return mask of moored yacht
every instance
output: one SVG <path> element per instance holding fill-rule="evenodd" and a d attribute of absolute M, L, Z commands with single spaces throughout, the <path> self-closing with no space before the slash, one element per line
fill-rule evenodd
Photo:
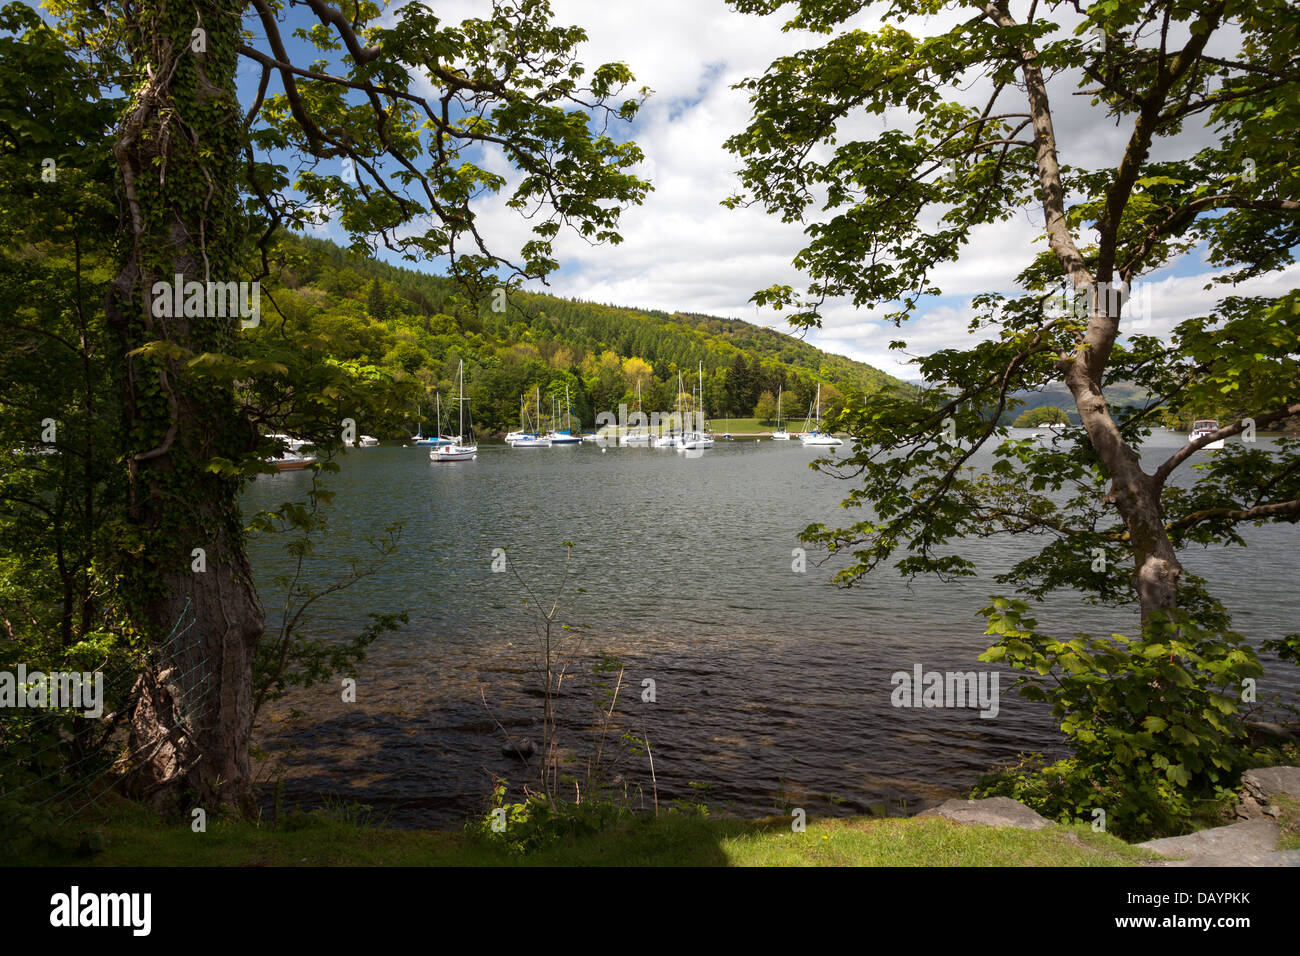
<path fill-rule="evenodd" d="M 267 463 L 272 465 L 279 471 L 291 471 L 307 469 L 318 461 L 317 457 L 306 449 L 311 447 L 309 443 L 285 434 L 270 434 L 267 438 L 276 440 L 281 447 L 280 455 L 264 459 Z"/>
<path fill-rule="evenodd" d="M 472 437 L 472 421 L 470 427 L 471 436 L 469 442 L 462 441 L 465 432 L 465 403 L 469 400 L 464 396 L 463 377 L 463 359 L 459 365 L 458 380 L 459 435 L 429 450 L 430 461 L 441 462 L 470 461 L 476 458 L 477 446 Z"/>
<path fill-rule="evenodd" d="M 810 421 L 813 426 L 811 431 L 805 431 L 800 437 L 802 444 L 806 446 L 826 446 L 831 447 L 843 445 L 842 440 L 821 430 L 820 413 L 820 384 L 818 383 L 815 405 L 815 415 L 810 414 L 809 421 L 804 424 L 807 430 Z"/>
<path fill-rule="evenodd" d="M 1195 420 L 1187 441 L 1192 442 L 1215 432 L 1221 427 L 1217 420 Z M 1216 450 L 1225 448 L 1224 439 L 1218 439 L 1201 447 L 1207 450 Z"/>

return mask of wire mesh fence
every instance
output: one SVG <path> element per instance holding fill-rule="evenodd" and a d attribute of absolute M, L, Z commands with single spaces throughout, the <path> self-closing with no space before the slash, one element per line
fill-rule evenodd
<path fill-rule="evenodd" d="M 47 810 L 63 823 L 84 812 L 162 748 L 187 738 L 192 748 L 196 730 L 207 716 L 212 690 L 212 670 L 189 598 L 165 640 L 155 645 L 129 653 L 111 665 L 86 675 L 31 670 L 24 675 L 11 675 L 16 691 L 14 706 L 0 706 L 0 798 L 33 811 Z M 143 694 L 165 695 L 169 706 L 155 709 L 155 719 L 146 726 L 131 721 Z M 23 706 L 29 691 L 36 691 L 41 680 L 46 682 L 45 693 L 36 695 L 44 706 Z M 80 685 L 79 699 L 70 701 L 62 690 Z M 94 700 L 87 700 L 86 684 L 94 688 Z M 18 676 L 26 676 L 25 686 L 18 686 Z M 99 713 L 87 716 L 87 706 Z"/>

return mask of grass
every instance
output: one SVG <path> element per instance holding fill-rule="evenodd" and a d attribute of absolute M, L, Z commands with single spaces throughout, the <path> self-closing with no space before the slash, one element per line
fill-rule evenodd
<path fill-rule="evenodd" d="M 1269 797 L 1270 801 L 1276 804 L 1281 811 L 1278 821 L 1281 831 L 1278 849 L 1289 850 L 1300 849 L 1300 802 L 1286 794 L 1276 794 Z"/>
<path fill-rule="evenodd" d="M 718 436 L 728 433 L 734 436 L 767 436 L 777 429 L 774 422 L 766 422 L 752 418 L 731 418 L 714 417 L 709 420 L 710 430 Z M 793 436 L 803 432 L 804 418 L 783 421 L 783 428 Z"/>
<path fill-rule="evenodd" d="M 721 417 L 713 417 L 708 420 L 714 435 L 720 436 L 725 433 L 736 435 L 746 434 L 759 435 L 767 435 L 774 431 L 776 427 L 774 423 L 765 423 L 753 418 L 736 418 L 728 419 Z M 784 422 L 787 431 L 792 431 L 796 426 Z"/>
<path fill-rule="evenodd" d="M 566 840 L 527 856 L 517 856 L 493 845 L 455 832 L 398 830 L 361 825 L 326 812 L 294 815 L 279 827 L 210 820 L 205 833 L 193 833 L 187 825 L 163 823 L 147 809 L 124 803 L 104 812 L 74 833 L 63 834 L 66 847 L 91 834 L 99 852 L 79 854 L 68 849 L 31 851 L 10 862 L 33 865 L 154 866 L 340 866 L 344 865 L 547 866 L 1130 866 L 1153 856 L 1082 824 L 1035 831 L 960 825 L 937 817 L 897 818 L 833 818 L 809 821 L 806 833 L 791 833 L 789 819 L 739 820 L 672 814 L 638 819 L 583 838 Z"/>

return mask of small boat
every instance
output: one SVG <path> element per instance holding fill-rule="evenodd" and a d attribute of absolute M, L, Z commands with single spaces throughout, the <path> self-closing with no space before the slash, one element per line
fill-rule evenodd
<path fill-rule="evenodd" d="M 317 462 L 317 457 L 303 449 L 311 447 L 309 443 L 285 434 L 272 434 L 265 437 L 278 441 L 281 447 L 280 455 L 264 459 L 266 463 L 273 465 L 279 471 L 293 471 L 306 469 Z"/>
<path fill-rule="evenodd" d="M 459 435 L 444 443 L 430 449 L 429 456 L 431 461 L 440 462 L 471 461 L 476 458 L 477 446 L 472 437 L 472 421 L 470 427 L 471 438 L 468 443 L 462 443 L 462 437 L 465 433 L 465 404 L 468 400 L 464 397 L 463 380 L 463 359 L 459 365 L 458 380 Z M 438 429 L 440 433 L 440 419 Z"/>
<path fill-rule="evenodd" d="M 529 427 L 528 417 L 525 404 L 525 397 L 521 393 L 521 428 L 507 433 L 505 437 L 505 441 L 510 444 L 519 439 L 535 433 Z"/>
<path fill-rule="evenodd" d="M 619 439 L 620 444 L 626 446 L 649 446 L 654 438 L 646 427 L 641 395 L 641 383 L 638 378 L 637 385 L 637 413 L 631 418 L 638 423 L 634 426 L 629 426 Z"/>
<path fill-rule="evenodd" d="M 778 413 L 776 422 L 777 428 L 771 435 L 772 440 L 783 441 L 789 441 L 791 436 L 782 426 L 782 409 L 783 387 L 780 386 L 778 396 Z"/>
<path fill-rule="evenodd" d="M 566 382 L 566 411 L 565 422 L 566 426 L 563 430 L 551 429 L 548 436 L 553 445 L 562 446 L 573 446 L 581 444 L 581 436 L 574 433 L 573 428 L 569 393 L 569 389 Z M 552 422 L 557 421 L 553 406 Z"/>
<path fill-rule="evenodd" d="M 699 391 L 696 411 L 697 427 L 693 430 L 685 431 L 678 439 L 675 447 L 680 451 L 695 451 L 714 448 L 714 437 L 704 430 L 704 411 L 702 375 L 702 360 L 699 365 Z"/>
<path fill-rule="evenodd" d="M 550 448 L 552 443 L 550 437 L 540 433 L 541 416 L 540 411 L 540 387 L 536 387 L 536 394 L 538 431 L 530 429 L 525 410 L 521 401 L 521 415 L 523 428 L 518 432 L 513 432 L 507 435 L 507 441 L 511 448 Z"/>
<path fill-rule="evenodd" d="M 420 417 L 416 434 L 410 437 L 410 443 L 416 445 L 435 445 L 443 443 L 440 438 L 423 436 L 422 431 L 422 409 L 418 409 L 417 413 Z"/>
<path fill-rule="evenodd" d="M 361 435 L 359 445 L 361 447 L 377 447 L 380 443 L 378 439 L 372 436 L 366 435 Z"/>
<path fill-rule="evenodd" d="M 1220 428 L 1219 422 L 1215 420 L 1196 420 L 1189 435 L 1188 441 L 1193 442 L 1213 433 Z M 1218 439 L 1201 447 L 1207 450 L 1216 450 L 1225 448 L 1225 439 Z"/>
<path fill-rule="evenodd" d="M 824 446 L 831 447 L 843 445 L 842 440 L 821 431 L 820 414 L 820 382 L 818 386 L 815 406 L 816 410 L 815 415 L 810 415 L 809 421 L 813 423 L 813 428 L 812 432 L 806 431 L 800 436 L 802 444 L 806 446 Z M 808 427 L 809 422 L 805 422 L 805 428 Z"/>
<path fill-rule="evenodd" d="M 691 450 L 700 450 L 713 448 L 715 443 L 713 437 L 707 433 L 693 432 L 680 437 L 676 447 L 680 450 L 684 451 Z"/>

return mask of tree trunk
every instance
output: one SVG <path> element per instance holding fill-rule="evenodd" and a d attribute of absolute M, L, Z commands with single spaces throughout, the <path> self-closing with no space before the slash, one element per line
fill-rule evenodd
<path fill-rule="evenodd" d="M 1081 422 L 1113 482 L 1106 501 L 1115 505 L 1128 529 L 1135 562 L 1134 583 L 1139 595 L 1143 624 L 1154 611 L 1176 607 L 1178 581 L 1183 573 L 1162 520 L 1159 485 L 1142 471 L 1137 453 L 1127 444 L 1109 411 L 1102 389 L 1103 375 L 1118 334 L 1121 310 L 1109 286 L 1115 239 L 1113 235 L 1103 242 L 1098 258 L 1106 285 L 1100 287 L 1088 268 L 1069 228 L 1049 97 L 1044 77 L 1031 44 L 1021 46 L 1021 67 L 1035 138 L 1035 157 L 1048 242 L 1072 288 L 1088 292 L 1091 298 L 1088 327 L 1079 348 L 1057 362 L 1081 415 Z M 988 5 L 985 12 L 996 24 L 1008 29 L 1017 27 L 1004 2 Z"/>
<path fill-rule="evenodd" d="M 1110 477 L 1111 485 L 1105 501 L 1115 506 L 1127 528 L 1134 557 L 1134 584 L 1139 597 L 1142 621 L 1145 625 L 1153 611 L 1174 609 L 1177 605 L 1177 587 L 1183 571 L 1164 525 L 1158 484 L 1141 469 L 1139 455 L 1125 440 L 1111 414 L 1099 383 L 1103 367 L 1098 361 L 1101 353 L 1108 354 L 1115 337 L 1110 327 L 1118 328 L 1118 316 L 1112 317 L 1098 311 L 1095 301 L 1089 328 L 1088 345 L 1065 364 L 1065 380 L 1075 400 L 1082 424 Z M 1104 348 L 1092 348 L 1095 331 L 1097 338 L 1104 341 Z M 1107 297 L 1103 290 L 1093 296 L 1104 302 Z"/>
<path fill-rule="evenodd" d="M 244 549 L 237 498 L 241 483 L 205 469 L 214 456 L 236 461 L 256 437 L 239 412 L 230 386 L 200 376 L 185 363 L 190 353 L 229 352 L 239 327 L 238 310 L 214 309 L 210 299 L 187 315 L 159 314 L 155 282 L 238 282 L 242 239 L 238 161 L 243 145 L 242 119 L 234 87 L 241 4 L 208 0 L 179 5 L 147 0 L 121 9 L 129 53 L 141 81 L 119 126 L 114 151 L 121 176 L 122 217 L 120 269 L 108 293 L 107 313 L 119 339 L 124 370 L 123 446 L 130 480 L 127 523 L 118 540 L 119 577 L 138 637 L 152 649 L 152 662 L 139 679 L 132 725 L 130 789 L 138 795 L 158 797 L 187 788 L 197 805 L 247 804 L 250 786 L 249 743 L 252 719 L 252 659 L 264 622 Z M 153 341 L 176 348 L 131 355 Z"/>

